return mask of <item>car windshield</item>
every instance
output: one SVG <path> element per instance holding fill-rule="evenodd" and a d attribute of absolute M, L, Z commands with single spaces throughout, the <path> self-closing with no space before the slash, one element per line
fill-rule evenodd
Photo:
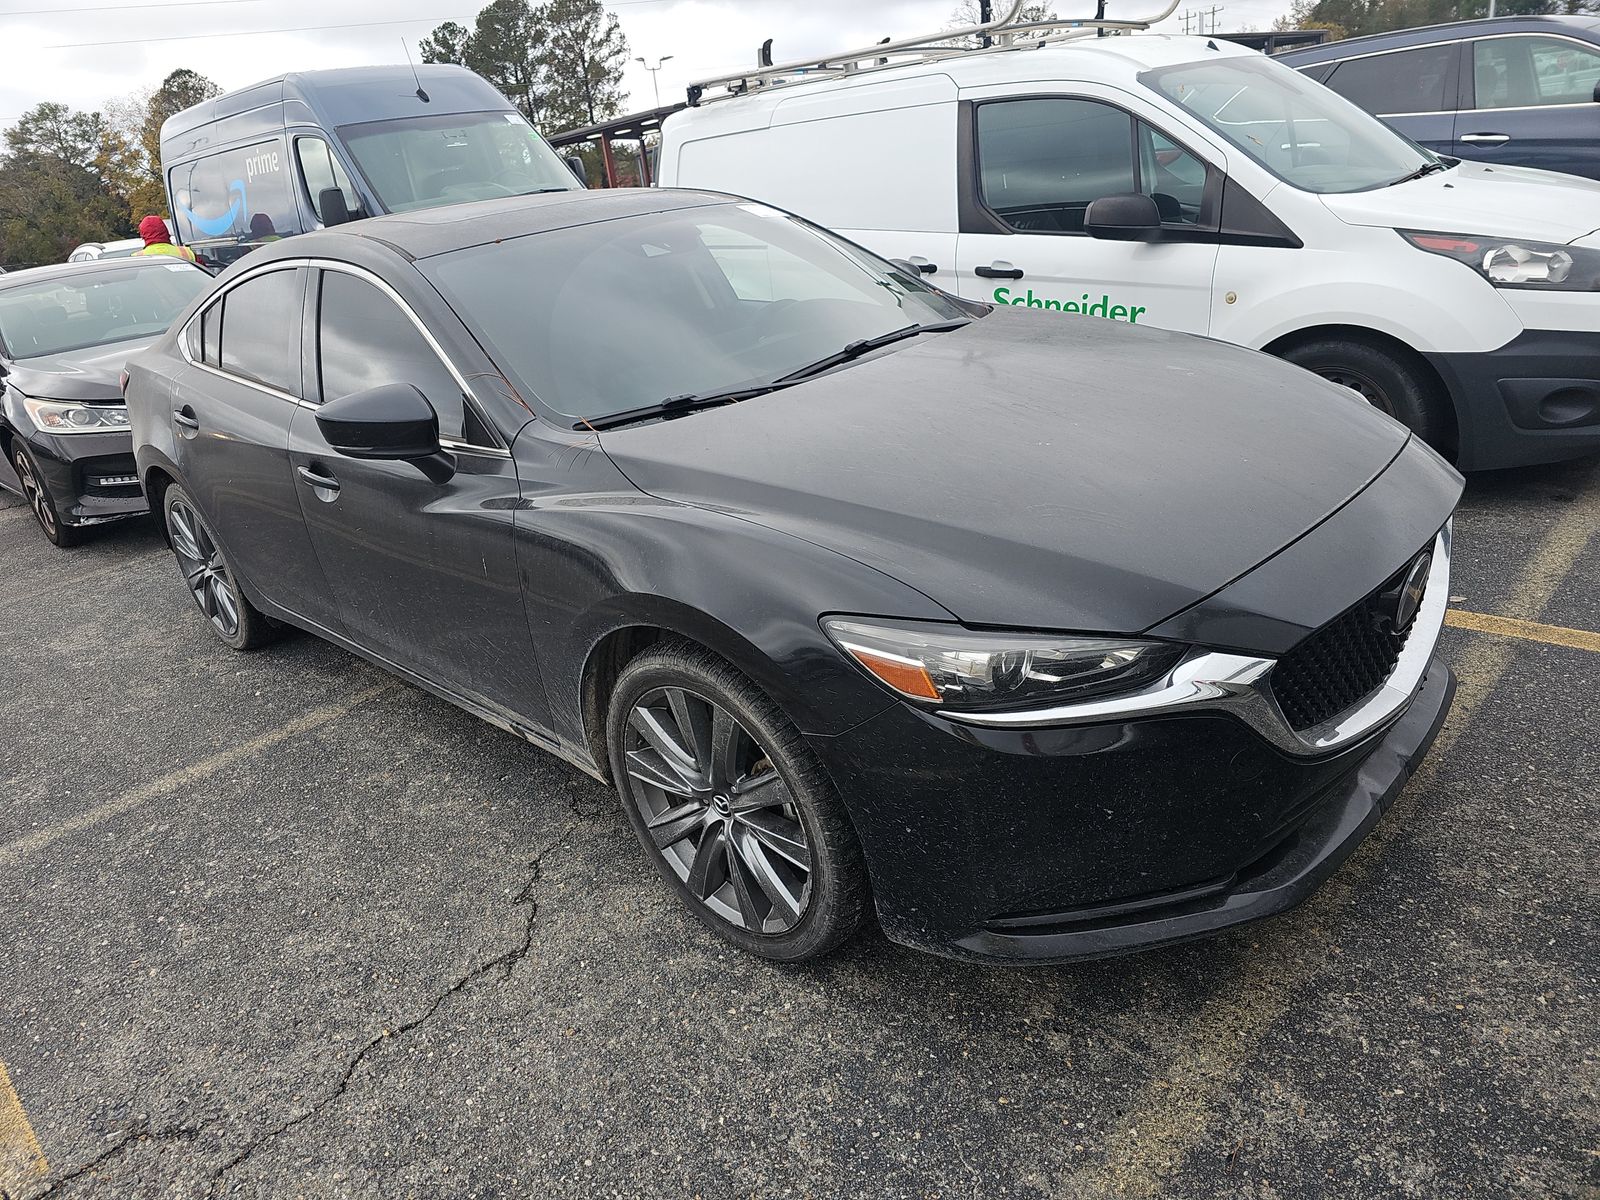
<path fill-rule="evenodd" d="M 341 127 L 338 133 L 387 213 L 543 191 L 574 189 L 580 186 L 570 170 L 519 113 L 499 111 L 396 119 Z"/>
<path fill-rule="evenodd" d="M 0 289 L 0 340 L 11 359 L 23 359 L 57 354 L 161 334 L 211 280 L 206 272 L 185 263 L 166 262 L 137 268 L 121 266 L 98 272 L 86 272 Z"/>
<path fill-rule="evenodd" d="M 952 300 L 867 253 L 775 210 L 751 203 L 726 203 L 600 222 L 452 252 L 421 265 L 516 383 L 556 412 L 582 420 L 629 412 L 675 397 L 702 396 L 770 383 L 866 339 L 971 315 Z"/>
<path fill-rule="evenodd" d="M 1222 58 L 1155 69 L 1139 74 L 1139 82 L 1179 105 L 1287 183 L 1310 193 L 1339 193 L 1365 190 L 1405 180 L 1437 159 L 1339 95 L 1282 64 L 1255 56 Z"/>

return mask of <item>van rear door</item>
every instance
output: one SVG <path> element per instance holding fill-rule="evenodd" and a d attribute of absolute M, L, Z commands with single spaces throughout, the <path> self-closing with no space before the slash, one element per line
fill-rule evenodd
<path fill-rule="evenodd" d="M 1134 111 L 1126 94 L 1092 85 L 1012 85 L 962 90 L 959 125 L 960 232 L 957 249 L 957 291 L 968 298 L 1205 334 L 1209 332 L 1212 288 L 1218 251 L 1217 235 L 1225 160 L 1210 146 L 1206 158 L 1165 133 L 1146 113 Z M 1102 197 L 1132 193 L 1150 196 L 1160 220 L 1158 241 L 1103 240 L 1084 232 L 1088 206 Z"/>

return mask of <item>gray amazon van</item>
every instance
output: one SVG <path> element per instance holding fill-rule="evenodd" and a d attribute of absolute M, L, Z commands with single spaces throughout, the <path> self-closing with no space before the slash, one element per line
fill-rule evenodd
<path fill-rule="evenodd" d="M 358 68 L 286 74 L 197 104 L 167 119 L 161 131 L 162 170 L 178 242 L 223 265 L 263 243 L 356 218 L 489 198 L 582 188 L 582 184 L 511 103 L 479 75 L 453 64 Z"/>

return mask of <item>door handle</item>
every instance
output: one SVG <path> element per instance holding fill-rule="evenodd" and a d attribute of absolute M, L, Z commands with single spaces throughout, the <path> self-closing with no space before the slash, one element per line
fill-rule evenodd
<path fill-rule="evenodd" d="M 921 256 L 912 256 L 906 260 L 918 269 L 919 272 L 929 274 L 937 273 L 938 269 L 937 265 L 933 263 Z"/>
<path fill-rule="evenodd" d="M 1510 135 L 1494 133 L 1476 133 L 1461 135 L 1458 139 L 1462 142 L 1475 145 L 1500 145 L 1511 141 Z"/>
<path fill-rule="evenodd" d="M 335 493 L 340 490 L 340 483 L 333 477 L 311 468 L 302 466 L 297 468 L 297 472 L 302 481 L 321 491 Z"/>
<path fill-rule="evenodd" d="M 1020 279 L 1024 276 L 1024 272 L 1008 263 L 997 261 L 988 266 L 977 266 L 973 272 L 979 277 L 995 279 L 1008 279 L 1013 280 Z"/>
<path fill-rule="evenodd" d="M 198 432 L 200 425 L 191 408 L 187 405 L 173 413 L 172 422 L 178 429 L 192 433 Z"/>

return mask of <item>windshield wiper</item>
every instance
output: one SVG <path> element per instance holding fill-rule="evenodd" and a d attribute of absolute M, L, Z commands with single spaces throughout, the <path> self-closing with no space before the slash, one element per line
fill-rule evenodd
<path fill-rule="evenodd" d="M 1423 163 L 1413 172 L 1393 182 L 1388 186 L 1393 186 L 1425 177 L 1431 174 L 1451 169 L 1454 164 L 1438 160 Z"/>
<path fill-rule="evenodd" d="M 769 393 L 778 389 L 779 384 L 774 383 L 738 389 L 679 395 L 645 406 L 575 423 L 574 428 L 599 430 L 614 428 L 641 421 L 733 403 Z"/>
<path fill-rule="evenodd" d="M 784 385 L 810 378 L 834 367 L 854 360 L 875 349 L 927 332 L 944 332 L 961 328 L 971 323 L 971 317 L 907 326 L 881 335 L 849 343 L 838 351 L 789 373 L 773 381 L 773 385 Z"/>
<path fill-rule="evenodd" d="M 680 395 L 638 408 L 578 422 L 573 428 L 600 430 L 614 428 L 646 420 L 680 414 L 741 401 L 764 395 L 801 382 L 837 365 L 850 361 L 877 348 L 926 332 L 943 332 L 963 327 L 971 322 L 970 317 L 948 321 L 909 326 L 867 339 L 852 342 L 833 354 L 764 384 L 741 388 Z"/>

